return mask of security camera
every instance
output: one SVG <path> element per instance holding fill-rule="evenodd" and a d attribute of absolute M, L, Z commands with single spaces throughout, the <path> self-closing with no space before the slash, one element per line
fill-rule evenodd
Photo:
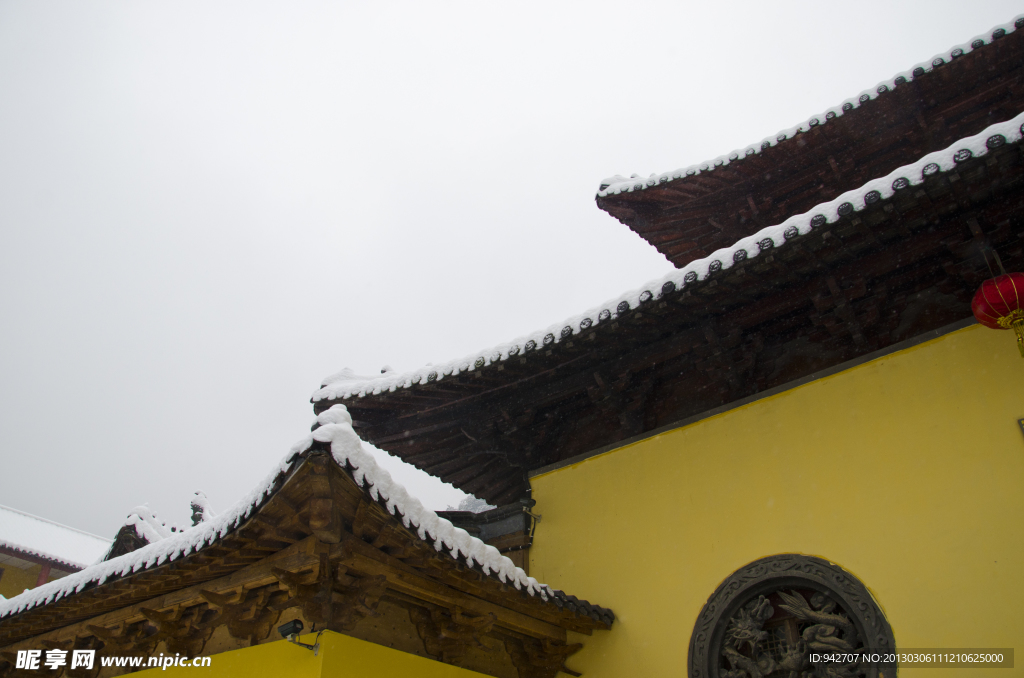
<path fill-rule="evenodd" d="M 278 630 L 282 637 L 294 644 L 314 651 L 314 656 L 318 655 L 319 646 L 318 642 L 312 645 L 300 642 L 298 639 L 299 634 L 303 631 L 304 625 L 302 621 L 297 618 L 278 627 Z M 319 640 L 319 632 L 316 639 Z"/>
<path fill-rule="evenodd" d="M 304 630 L 304 625 L 302 621 L 298 619 L 296 619 L 280 626 L 278 630 L 281 636 L 289 640 L 293 640 Z"/>

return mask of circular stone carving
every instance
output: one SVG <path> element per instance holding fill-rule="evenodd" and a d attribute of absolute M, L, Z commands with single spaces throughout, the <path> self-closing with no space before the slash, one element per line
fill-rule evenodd
<path fill-rule="evenodd" d="M 843 569 L 820 558 L 795 554 L 785 554 L 760 559 L 740 569 L 723 582 L 708 600 L 697 619 L 689 646 L 688 671 L 689 678 L 755 678 L 841 676 L 851 678 L 890 678 L 895 676 L 895 665 L 809 663 L 810 653 L 830 654 L 864 650 L 892 652 L 896 647 L 891 627 L 863 584 Z"/>

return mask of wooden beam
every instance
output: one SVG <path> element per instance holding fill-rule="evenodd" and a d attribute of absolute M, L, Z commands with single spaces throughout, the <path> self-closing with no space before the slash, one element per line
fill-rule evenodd
<path fill-rule="evenodd" d="M 224 577 L 176 591 L 110 612 L 79 620 L 58 629 L 10 644 L 3 649 L 13 651 L 40 647 L 43 641 L 61 642 L 92 634 L 83 630 L 86 624 L 103 627 L 116 627 L 123 623 L 132 623 L 147 620 L 141 609 L 163 610 L 201 604 L 206 601 L 201 594 L 203 590 L 218 593 L 228 593 L 244 587 L 250 589 L 278 582 L 272 571 L 273 567 L 296 572 L 319 564 L 319 557 L 315 552 L 315 538 L 310 537 L 302 542 L 293 545 L 275 554 Z"/>

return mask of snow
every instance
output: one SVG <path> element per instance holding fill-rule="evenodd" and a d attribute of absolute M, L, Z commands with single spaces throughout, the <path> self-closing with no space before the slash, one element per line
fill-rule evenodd
<path fill-rule="evenodd" d="M 992 125 L 979 134 L 956 141 L 946 149 L 934 152 L 815 207 L 805 213 L 793 216 L 780 224 L 768 227 L 704 258 L 693 261 L 684 267 L 587 311 L 533 333 L 459 359 L 399 374 L 389 373 L 373 378 L 361 377 L 346 369 L 327 378 L 312 397 L 313 402 L 341 400 L 375 394 L 435 381 L 515 357 L 529 356 L 532 351 L 545 349 L 556 343 L 569 340 L 577 333 L 659 296 L 669 283 L 678 291 L 699 280 L 705 280 L 719 270 L 727 270 L 739 261 L 759 256 L 763 251 L 784 246 L 789 239 L 838 220 L 840 206 L 849 203 L 854 211 L 864 210 L 869 192 L 877 191 L 881 199 L 889 198 L 899 189 L 893 187 L 897 179 L 905 180 L 907 187 L 923 183 L 926 169 L 933 164 L 937 172 L 949 172 L 957 163 L 955 155 L 966 150 L 975 158 L 988 153 L 986 141 L 996 135 L 1002 135 L 1008 144 L 1021 141 L 1024 112 L 1008 121 Z M 816 217 L 820 223 L 811 224 Z"/>
<path fill-rule="evenodd" d="M 152 543 L 169 537 L 174 533 L 182 531 L 182 529 L 174 526 L 169 526 L 158 518 L 154 512 L 146 505 L 135 507 L 125 521 L 124 525 L 133 526 L 138 536 L 144 538 L 147 542 Z"/>
<path fill-rule="evenodd" d="M 382 502 L 393 515 L 400 516 L 404 526 L 416 532 L 420 539 L 431 543 L 437 551 L 446 551 L 505 583 L 547 600 L 552 591 L 514 565 L 510 559 L 501 555 L 495 547 L 486 544 L 424 506 L 419 500 L 408 493 L 404 487 L 394 481 L 389 473 L 380 467 L 354 431 L 349 413 L 343 405 L 335 405 L 319 415 L 317 421 L 320 426 L 308 436 L 306 447 L 317 441 L 329 444 L 334 459 L 340 465 L 354 466 L 353 477 L 360 486 L 366 488 L 371 498 Z"/>
<path fill-rule="evenodd" d="M 198 551 L 231 533 L 273 495 L 278 480 L 290 472 L 315 441 L 328 444 L 334 460 L 343 467 L 349 468 L 354 479 L 372 499 L 380 501 L 411 530 L 437 550 L 465 560 L 486 574 L 546 601 L 555 598 L 558 605 L 574 599 L 555 592 L 531 577 L 495 549 L 439 516 L 410 494 L 380 467 L 354 431 L 347 409 L 342 405 L 334 405 L 317 417 L 318 428 L 294 445 L 285 457 L 256 488 L 229 509 L 217 516 L 182 531 L 171 531 L 156 519 L 147 507 L 140 507 L 131 514 L 139 520 L 131 523 L 162 537 L 148 545 L 113 559 L 96 563 L 85 569 L 0 602 L 0 618 L 47 604 L 81 591 L 86 587 L 145 570 Z M 102 539 L 104 553 L 111 543 Z"/>
<path fill-rule="evenodd" d="M 0 546 L 68 565 L 73 569 L 81 569 L 96 561 L 104 555 L 110 547 L 111 540 L 95 535 L 11 508 L 0 505 Z"/>
<path fill-rule="evenodd" d="M 195 492 L 190 504 L 194 512 L 198 509 L 201 513 L 201 521 L 209 521 L 217 515 L 213 509 L 209 500 L 204 492 L 200 490 Z"/>
<path fill-rule="evenodd" d="M 995 27 L 986 34 L 976 36 L 966 43 L 957 45 L 886 80 L 797 125 L 779 132 L 743 149 L 738 149 L 709 161 L 661 174 L 652 174 L 646 179 L 635 174 L 628 178 L 619 174 L 601 181 L 597 195 L 601 197 L 627 192 L 638 191 L 687 176 L 713 171 L 717 168 L 759 153 L 801 133 L 806 133 L 814 126 L 826 124 L 833 118 L 837 118 L 871 100 L 883 95 L 900 86 L 909 85 L 910 81 L 974 50 L 991 43 L 999 30 L 1008 35 L 1024 25 L 1024 14 L 1016 16 L 1013 21 Z M 914 76 L 914 71 L 919 69 L 919 74 Z"/>

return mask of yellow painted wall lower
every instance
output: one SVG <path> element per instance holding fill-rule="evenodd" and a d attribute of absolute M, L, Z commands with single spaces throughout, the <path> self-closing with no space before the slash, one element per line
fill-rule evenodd
<path fill-rule="evenodd" d="M 3 573 L 0 577 L 0 594 L 7 598 L 11 598 L 21 594 L 24 590 L 34 588 L 38 579 L 40 569 L 40 565 L 35 565 L 27 569 L 21 569 L 16 567 L 10 566 L 3 567 Z"/>
<path fill-rule="evenodd" d="M 35 589 L 41 568 L 37 563 L 24 569 L 9 565 L 0 565 L 4 572 L 0 577 L 0 594 L 7 598 L 11 598 L 22 593 L 27 589 Z M 53 581 L 56 577 L 51 576 L 47 581 Z"/>
<path fill-rule="evenodd" d="M 772 554 L 799 553 L 824 557 L 851 572 L 869 588 L 891 624 L 900 648 L 1024 647 L 1024 436 L 1016 420 L 1024 417 L 1024 365 L 1010 333 L 973 326 L 843 372 L 532 479 L 537 512 L 543 514 L 531 553 L 531 574 L 543 582 L 613 609 L 618 617 L 611 632 L 596 632 L 566 664 L 590 678 L 685 676 L 688 646 L 698 613 L 719 584 L 744 564 Z M 1024 675 L 1024 654 L 1013 669 L 995 671 L 1001 676 Z M 901 668 L 900 675 L 936 676 L 935 670 Z M 942 668 L 942 676 L 976 673 Z"/>
<path fill-rule="evenodd" d="M 316 657 L 311 651 L 282 640 L 214 655 L 210 659 L 210 667 L 170 667 L 166 669 L 153 668 L 134 674 L 149 678 L 182 676 L 213 676 L 229 678 L 245 678 L 255 676 L 264 676 L 278 678 L 442 678 L 481 678 L 482 674 L 396 650 L 376 644 L 328 631 L 319 636 L 320 649 Z M 300 638 L 302 642 L 313 645 L 316 634 L 309 634 Z"/>

